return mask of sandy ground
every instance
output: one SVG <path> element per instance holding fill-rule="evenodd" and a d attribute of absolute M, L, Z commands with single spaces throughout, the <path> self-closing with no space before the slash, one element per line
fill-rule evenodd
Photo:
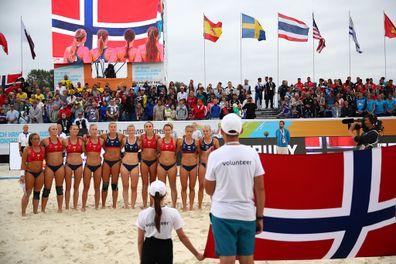
<path fill-rule="evenodd" d="M 91 187 L 88 201 L 89 207 L 86 212 L 74 210 L 65 211 L 61 214 L 56 213 L 55 189 L 51 191 L 50 198 L 46 214 L 33 215 L 31 201 L 28 208 L 28 216 L 24 218 L 20 216 L 20 200 L 22 192 L 16 179 L 1 179 L 0 187 L 0 263 L 38 263 L 42 264 L 51 263 L 104 263 L 109 264 L 138 263 L 137 243 L 137 234 L 135 222 L 140 209 L 121 209 L 122 203 L 121 192 L 119 196 L 118 209 L 110 208 L 95 210 L 93 204 L 93 191 Z M 209 214 L 210 206 L 207 196 L 204 201 L 204 207 L 203 211 L 182 212 L 181 214 L 185 222 L 184 230 L 198 250 L 204 251 L 209 223 Z M 396 263 L 396 257 L 380 257 L 326 261 L 279 261 L 257 262 L 255 263 L 285 264 L 336 263 L 373 264 L 377 263 L 390 264 Z M 178 238 L 174 236 L 174 263 L 199 263 L 181 243 Z M 7 166 L 0 166 L 0 176 L 16 176 L 20 172 L 10 172 Z M 215 260 L 206 259 L 201 263 L 219 263 Z M 141 206 L 141 200 L 138 196 L 137 206 Z M 111 194 L 109 196 L 108 205 L 111 201 Z"/>

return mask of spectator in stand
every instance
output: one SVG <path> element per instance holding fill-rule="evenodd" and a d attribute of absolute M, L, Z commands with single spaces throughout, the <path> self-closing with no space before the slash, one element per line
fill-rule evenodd
<path fill-rule="evenodd" d="M 188 110 L 185 104 L 186 99 L 181 99 L 179 102 L 178 106 L 176 108 L 176 120 L 187 120 L 188 116 Z"/>
<path fill-rule="evenodd" d="M 139 102 L 138 102 L 135 109 L 136 116 L 136 120 L 139 121 L 141 121 L 143 117 L 144 111 L 142 104 Z"/>
<path fill-rule="evenodd" d="M 68 75 L 64 75 L 64 79 L 60 82 L 61 84 L 61 86 L 63 86 L 67 89 L 69 89 L 70 86 L 72 86 L 72 82 L 68 79 Z"/>
<path fill-rule="evenodd" d="M 251 93 L 251 86 L 249 84 L 249 80 L 245 79 L 244 82 L 243 87 L 242 85 L 243 90 L 244 90 L 249 93 Z"/>
<path fill-rule="evenodd" d="M 367 102 L 366 113 L 370 114 L 374 114 L 376 106 L 376 99 L 375 101 L 372 97 L 372 94 L 369 92 L 367 92 Z"/>
<path fill-rule="evenodd" d="M 154 106 L 153 113 L 153 120 L 156 121 L 163 121 L 165 117 L 165 106 L 162 104 L 162 100 L 158 100 L 156 105 Z"/>
<path fill-rule="evenodd" d="M 301 81 L 301 78 L 299 78 L 298 77 L 297 82 L 294 86 L 300 91 L 303 91 L 304 89 L 304 85 Z"/>
<path fill-rule="evenodd" d="M 363 96 L 362 92 L 358 92 L 358 98 L 356 100 L 356 106 L 357 116 L 361 116 L 360 117 L 364 116 L 367 105 L 367 102 L 365 98 L 363 98 Z"/>
<path fill-rule="evenodd" d="M 6 115 L 4 112 L 3 108 L 0 108 L 0 124 L 7 124 L 7 120 Z"/>
<path fill-rule="evenodd" d="M 376 102 L 375 103 L 375 115 L 378 116 L 385 116 L 386 111 L 385 108 L 386 101 L 384 99 L 384 94 L 382 93 L 380 93 L 377 98 Z"/>
<path fill-rule="evenodd" d="M 392 93 L 389 93 L 388 96 L 387 100 L 385 101 L 385 105 L 386 115 L 388 116 L 395 115 L 396 111 L 396 98 L 393 98 Z"/>
<path fill-rule="evenodd" d="M 154 110 L 155 104 L 154 106 L 154 101 L 151 99 L 149 99 L 145 108 L 144 115 L 144 120 L 153 120 Z"/>
<path fill-rule="evenodd" d="M 230 105 L 229 107 L 228 101 L 225 101 L 224 104 L 225 105 L 221 108 L 220 119 L 224 119 L 222 118 L 228 114 L 233 112 L 233 109 Z"/>
<path fill-rule="evenodd" d="M 257 106 L 253 101 L 252 97 L 250 95 L 247 99 L 247 102 L 245 104 L 242 109 L 246 111 L 245 114 L 245 119 L 255 119 L 256 117 L 255 110 L 256 112 Z"/>
<path fill-rule="evenodd" d="M 288 96 L 285 96 L 284 99 L 281 104 L 281 111 L 277 116 L 277 118 L 288 118 L 292 117 L 291 112 L 291 106 L 290 101 Z"/>
<path fill-rule="evenodd" d="M 218 103 L 218 99 L 216 98 L 213 99 L 213 104 L 210 109 L 210 117 L 212 120 L 216 120 L 220 119 L 221 108 L 220 107 Z"/>
<path fill-rule="evenodd" d="M 303 97 L 303 106 L 304 104 L 303 111 L 303 116 L 307 118 L 309 118 L 313 117 L 314 100 L 313 99 L 311 95 L 310 91 L 307 91 Z"/>
<path fill-rule="evenodd" d="M 306 89 L 313 88 L 314 88 L 315 84 L 312 82 L 310 77 L 307 77 L 307 81 L 304 85 Z"/>
<path fill-rule="evenodd" d="M 272 80 L 272 77 L 269 77 L 268 79 L 268 83 L 266 83 L 265 88 L 265 101 L 266 109 L 268 108 L 269 104 L 272 109 L 274 109 L 273 100 L 274 95 L 276 86 L 275 85 Z"/>
<path fill-rule="evenodd" d="M 54 105 L 51 112 L 49 112 L 49 119 L 51 123 L 57 123 L 59 119 L 59 109 L 57 105 Z"/>
<path fill-rule="evenodd" d="M 90 122 L 99 122 L 100 118 L 98 109 L 96 100 L 95 102 L 94 100 L 91 105 L 85 109 L 85 113 L 87 117 L 89 123 Z"/>
<path fill-rule="evenodd" d="M 11 103 L 10 108 L 6 114 L 7 123 L 10 124 L 17 124 L 18 122 L 19 117 L 19 113 L 15 108 L 13 104 L 12 105 Z"/>
<path fill-rule="evenodd" d="M 193 91 L 191 90 L 190 89 L 189 94 L 187 98 L 187 106 L 190 112 L 193 110 L 197 103 L 197 98 L 195 96 Z"/>
<path fill-rule="evenodd" d="M 207 111 L 207 110 L 202 100 L 198 100 L 197 104 L 193 109 L 193 119 L 198 120 L 200 120 L 205 119 Z"/>
<path fill-rule="evenodd" d="M 394 85 L 393 84 L 393 80 L 389 80 L 386 84 L 385 88 L 384 89 L 384 93 L 386 98 L 390 97 L 389 96 L 389 94 L 393 95 L 393 94 L 396 90 L 396 86 Z"/>
<path fill-rule="evenodd" d="M 115 100 L 114 99 L 110 99 L 110 104 L 107 106 L 106 113 L 107 120 L 111 122 L 112 121 L 118 121 L 118 120 L 120 113 L 118 105 L 115 104 Z"/>
<path fill-rule="evenodd" d="M 100 122 L 106 122 L 107 120 L 107 105 L 106 101 L 102 101 L 100 104 L 99 111 Z"/>
<path fill-rule="evenodd" d="M 43 123 L 43 112 L 41 107 L 39 105 L 38 107 L 38 102 L 39 101 L 35 100 L 29 110 L 29 114 L 31 123 Z"/>
<path fill-rule="evenodd" d="M 280 97 L 280 104 L 282 104 L 282 102 L 283 102 L 287 92 L 288 92 L 289 86 L 288 87 L 288 83 L 285 79 L 284 81 L 283 79 L 282 84 L 278 89 L 278 93 Z"/>
<path fill-rule="evenodd" d="M 180 92 L 177 93 L 177 100 L 178 102 L 183 99 L 187 100 L 188 95 L 187 94 L 185 90 L 185 86 L 183 85 L 181 85 L 180 88 Z"/>

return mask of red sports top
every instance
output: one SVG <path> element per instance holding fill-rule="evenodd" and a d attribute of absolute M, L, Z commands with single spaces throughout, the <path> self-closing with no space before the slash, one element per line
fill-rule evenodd
<path fill-rule="evenodd" d="M 92 139 L 88 139 L 88 141 L 86 145 L 86 152 L 96 152 L 100 153 L 101 151 L 102 146 L 101 145 L 100 140 L 98 137 L 98 141 L 95 145 L 91 140 Z"/>
<path fill-rule="evenodd" d="M 160 150 L 163 151 L 168 151 L 175 152 L 176 150 L 176 145 L 173 139 L 174 138 L 172 138 L 170 143 L 165 143 L 165 138 L 163 138 L 161 143 L 160 146 Z"/>
<path fill-rule="evenodd" d="M 66 149 L 67 153 L 82 153 L 82 145 L 80 143 L 80 139 L 77 139 L 77 143 L 73 145 L 71 142 L 70 137 L 68 140 L 68 144 Z"/>
<path fill-rule="evenodd" d="M 31 150 L 29 155 L 27 157 L 27 162 L 39 161 L 43 161 L 44 160 L 44 156 L 45 152 L 44 153 L 44 148 L 40 147 L 40 152 L 35 152 L 32 147 L 31 149 L 30 147 L 30 151 Z"/>
<path fill-rule="evenodd" d="M 59 138 L 57 138 L 57 142 L 58 143 L 54 144 L 51 142 L 51 138 L 49 138 L 48 141 L 49 143 L 46 147 L 46 151 L 47 153 L 56 152 L 63 152 L 63 146 Z"/>
<path fill-rule="evenodd" d="M 157 138 L 155 134 L 152 138 L 153 139 L 148 139 L 147 135 L 145 134 L 144 133 L 143 140 L 143 148 L 148 148 L 157 149 Z"/>

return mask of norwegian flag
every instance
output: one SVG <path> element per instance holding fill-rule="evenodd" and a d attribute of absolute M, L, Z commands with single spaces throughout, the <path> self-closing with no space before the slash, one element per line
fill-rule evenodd
<path fill-rule="evenodd" d="M 256 236 L 254 260 L 289 260 L 346 258 L 376 256 L 396 255 L 396 221 L 395 216 L 396 194 L 396 179 L 393 165 L 396 154 L 396 147 L 389 147 L 357 151 L 348 151 L 341 153 L 337 153 L 313 155 L 279 155 L 261 154 L 261 160 L 266 172 L 264 177 L 266 189 L 266 207 L 264 211 L 264 232 Z M 213 235 L 210 230 L 204 256 L 211 258 L 215 258 Z"/>
<path fill-rule="evenodd" d="M 304 138 L 306 151 L 307 154 L 315 154 L 332 152 L 336 152 L 348 150 L 352 150 L 356 148 L 356 144 L 351 136 L 331 136 L 329 137 L 308 137 Z"/>
<path fill-rule="evenodd" d="M 162 33 L 162 10 L 163 8 L 161 0 L 95 0 L 52 0 L 52 35 L 53 57 L 53 63 L 64 63 L 63 58 L 65 48 L 71 45 L 76 30 L 83 27 L 87 33 L 87 38 L 85 44 L 89 49 L 96 48 L 96 42 L 97 38 L 96 34 L 99 29 L 105 29 L 109 32 L 108 47 L 123 47 L 125 44 L 123 35 L 126 29 L 133 29 L 136 35 L 134 45 L 136 47 L 145 43 L 147 36 L 147 30 L 152 26 L 157 27 Z M 164 41 L 161 37 L 160 42 Z"/>
<path fill-rule="evenodd" d="M 314 18 L 314 14 L 312 14 L 313 22 L 313 39 L 319 40 L 319 44 L 316 50 L 319 54 L 326 46 L 325 43 L 325 39 L 322 37 L 318 27 Z"/>
<path fill-rule="evenodd" d="M 8 94 L 14 90 L 20 87 L 20 78 L 22 77 L 22 73 L 17 73 L 15 74 L 1 75 L 1 88 L 2 86 L 5 90 L 6 94 Z"/>

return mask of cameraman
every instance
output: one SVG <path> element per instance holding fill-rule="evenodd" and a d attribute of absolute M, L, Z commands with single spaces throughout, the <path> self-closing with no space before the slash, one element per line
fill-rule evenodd
<path fill-rule="evenodd" d="M 377 147 L 379 136 L 379 131 L 377 117 L 371 114 L 369 114 L 365 116 L 361 128 L 359 123 L 352 123 L 348 131 L 349 133 L 357 144 L 358 149 L 370 149 L 376 147 Z M 360 135 L 360 129 L 363 128 L 363 133 L 364 134 Z M 353 134 L 355 129 L 357 131 L 357 135 Z"/>

